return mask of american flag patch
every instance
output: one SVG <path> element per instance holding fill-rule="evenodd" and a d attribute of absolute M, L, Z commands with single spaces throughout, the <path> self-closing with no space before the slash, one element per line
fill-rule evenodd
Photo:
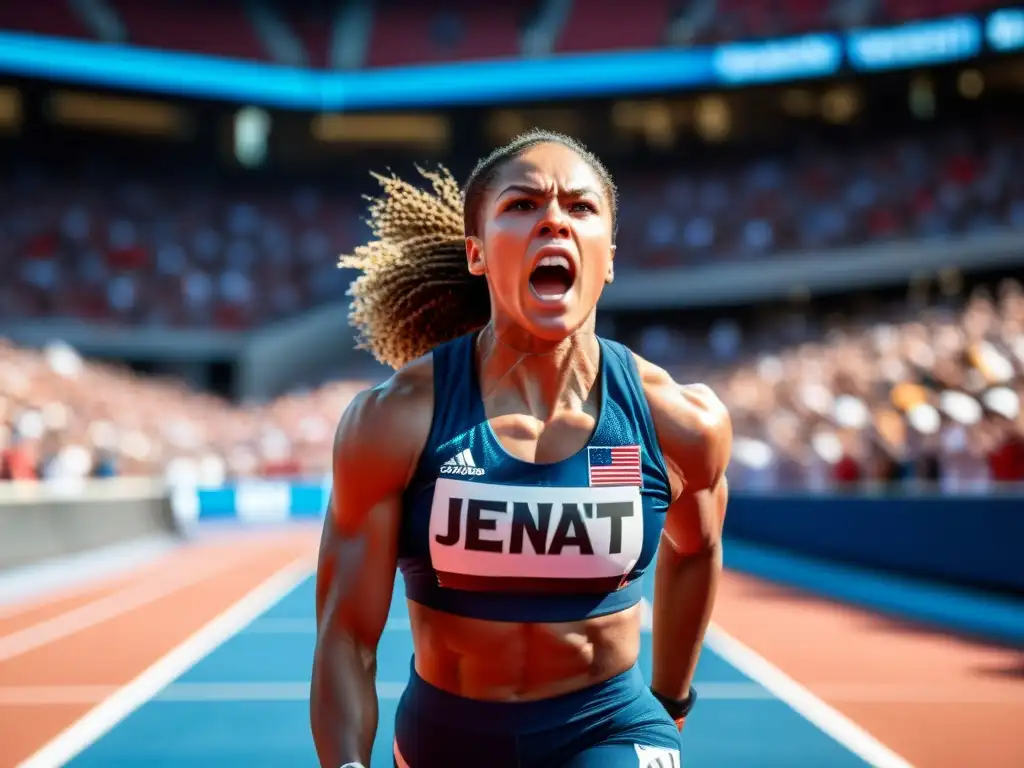
<path fill-rule="evenodd" d="M 588 447 L 589 486 L 642 486 L 641 452 L 638 444 L 628 446 L 604 447 Z"/>

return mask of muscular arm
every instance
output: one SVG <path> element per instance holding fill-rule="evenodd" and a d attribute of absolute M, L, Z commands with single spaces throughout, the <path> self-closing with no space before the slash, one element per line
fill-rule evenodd
<path fill-rule="evenodd" d="M 711 618 L 722 568 L 721 527 L 727 502 L 727 486 L 724 478 L 715 488 L 692 494 L 684 493 L 669 512 L 684 520 L 676 522 L 674 534 L 665 531 L 655 574 L 655 594 L 653 624 L 653 664 L 652 687 L 662 695 L 675 700 L 682 700 L 688 695 L 706 631 Z"/>
<path fill-rule="evenodd" d="M 350 761 L 368 765 L 377 727 L 376 650 L 389 611 L 396 568 L 398 531 L 401 511 L 401 495 L 410 478 L 429 428 L 431 392 L 421 370 L 397 374 L 389 383 L 357 396 L 340 421 L 335 440 L 331 502 L 322 535 L 316 587 L 317 642 L 315 647 L 310 696 L 311 729 L 321 766 L 334 768 Z"/>
<path fill-rule="evenodd" d="M 731 451 L 732 431 L 727 411 L 710 389 L 701 385 L 682 387 L 671 380 L 667 373 L 642 362 L 641 369 L 659 440 L 673 481 L 675 500 L 668 510 L 655 575 L 655 594 L 653 624 L 653 690 L 670 699 L 679 700 L 687 697 L 714 604 L 722 567 L 721 535 L 728 497 L 725 473 Z"/>

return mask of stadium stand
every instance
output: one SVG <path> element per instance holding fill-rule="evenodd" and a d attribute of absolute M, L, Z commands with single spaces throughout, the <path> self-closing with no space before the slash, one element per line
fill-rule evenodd
<path fill-rule="evenodd" d="M 298 7 L 288 3 L 282 3 L 279 7 L 282 21 L 298 38 L 305 52 L 307 66 L 318 68 L 328 68 L 332 66 L 331 48 L 335 9 L 333 3 L 325 2 L 321 3 L 306 3 Z"/>
<path fill-rule="evenodd" d="M 358 223 L 358 195 L 324 205 L 317 194 L 307 189 L 265 195 L 252 190 L 240 194 L 221 189 L 213 193 L 202 185 L 165 183 L 87 175 L 70 180 L 28 168 L 0 182 L 6 204 L 0 216 L 0 229 L 8 239 L 7 252 L 15 257 L 0 260 L 0 317 L 77 316 L 96 321 L 237 329 L 283 317 L 343 294 L 346 285 L 335 266 L 338 248 L 352 243 Z"/>
<path fill-rule="evenodd" d="M 654 0 L 630 6 L 628 26 L 619 23 L 622 5 L 614 0 L 571 0 L 565 13 L 541 14 L 554 0 L 507 6 L 483 6 L 473 0 L 446 0 L 442 3 L 422 3 L 411 0 L 384 0 L 373 4 L 368 23 L 370 42 L 362 65 L 372 67 L 520 56 L 523 52 L 523 33 L 528 24 L 540 17 L 557 25 L 553 52 L 570 53 L 715 43 L 889 23 L 999 7 L 989 0 L 687 0 Z M 304 51 L 298 60 L 314 67 L 333 67 L 332 35 L 341 4 L 328 1 L 294 4 L 277 2 L 261 4 L 263 29 L 240 0 L 188 2 L 109 0 L 109 19 L 98 19 L 89 4 L 75 4 L 60 0 L 31 3 L 6 3 L 0 6 L 0 28 L 69 37 L 90 37 L 161 49 L 180 50 L 253 60 L 295 64 L 266 38 L 292 35 Z M 349 23 L 363 25 L 365 18 L 355 13 Z"/>
<path fill-rule="evenodd" d="M 620 334 L 641 353 L 676 370 L 686 359 L 685 380 L 705 380 L 719 392 L 732 411 L 737 438 L 730 478 L 738 489 L 759 489 L 871 484 L 901 481 L 938 482 L 948 489 L 986 489 L 994 482 L 1024 481 L 1024 294 L 1018 281 L 1006 278 L 991 289 L 945 299 L 922 312 L 904 302 L 835 320 L 832 316 L 788 312 L 744 326 L 723 316 L 701 338 L 690 325 L 683 329 L 660 324 Z M 218 484 L 226 479 L 256 475 L 318 475 L 326 471 L 333 425 L 350 399 L 366 382 L 340 380 L 318 388 L 293 393 L 263 405 L 237 406 L 172 382 L 151 379 L 81 359 L 73 350 L 58 344 L 37 352 L 0 345 L 0 451 L 5 452 L 0 475 L 62 477 L 102 470 L 128 474 L 162 471 L 174 482 Z"/>
<path fill-rule="evenodd" d="M 654 361 L 677 368 L 686 360 L 686 380 L 707 380 L 722 391 L 738 423 L 738 485 L 782 487 L 903 476 L 967 483 L 1024 478 L 1021 458 L 1024 304 L 1018 283 L 1004 282 L 993 299 L 979 293 L 919 314 L 917 305 L 850 310 L 840 325 L 812 312 L 779 312 L 753 321 L 723 315 L 704 329 L 677 319 L 621 323 L 620 333 Z M 343 297 L 350 276 L 336 269 L 336 256 L 364 238 L 358 185 L 340 180 L 322 191 L 279 183 L 211 181 L 209 174 L 139 175 L 97 159 L 85 169 L 23 162 L 0 182 L 0 321 L 71 316 L 106 325 L 240 330 L 258 327 Z M 800 141 L 790 150 L 726 160 L 685 157 L 676 167 L 613 166 L 622 189 L 620 270 L 629 271 L 733 261 L 741 264 L 781 255 L 905 239 L 930 240 L 1024 226 L 1024 145 L 1018 121 L 1006 118 L 839 146 Z M 160 471 L 178 479 L 207 480 L 280 472 L 322 473 L 332 425 L 359 382 L 339 382 L 259 406 L 240 405 L 83 359 L 57 344 L 40 351 L 0 347 L 0 447 L 7 476 Z M 978 0 L 932 0 L 913 3 L 794 0 L 767 4 L 736 0 L 660 0 L 635 10 L 629 30 L 605 38 L 616 5 L 602 1 L 566 4 L 555 51 L 582 51 L 733 39 L 955 12 L 989 5 Z M 392 0 L 375 4 L 366 66 L 519 55 L 521 34 L 550 4 L 484 12 L 469 0 L 451 0 L 442 6 Z M 110 2 L 130 43 L 263 60 L 282 58 L 265 27 L 240 3 L 193 4 L 183 16 L 180 4 Z M 333 62 L 340 5 L 326 1 L 302 5 L 262 4 L 276 22 L 291 29 L 313 67 Z M 43 0 L 0 7 L 1 26 L 80 38 L 101 31 L 77 4 Z M 944 460 L 925 466 L 937 450 Z"/>
<path fill-rule="evenodd" d="M 978 232 L 1024 223 L 1024 186 L 1010 168 L 1024 157 L 1024 146 L 1008 126 L 993 124 L 977 132 L 957 128 L 928 139 L 899 139 L 841 151 L 808 145 L 789 157 L 769 157 L 735 170 L 706 173 L 682 171 L 652 187 L 661 193 L 651 200 L 633 203 L 647 208 L 647 215 L 623 215 L 625 242 L 644 244 L 641 262 L 646 267 L 729 258 L 738 259 L 811 249 L 823 249 L 910 237 L 928 238 Z"/>
<path fill-rule="evenodd" d="M 635 5 L 630 8 L 628 25 L 621 23 L 623 5 L 615 0 L 594 0 L 585 3 L 573 2 L 556 47 L 557 52 L 576 52 L 615 49 L 645 49 L 657 47 L 663 43 L 670 17 L 668 0 L 653 0 Z"/>
<path fill-rule="evenodd" d="M 239 188 L 176 180 L 138 179 L 108 171 L 78 175 L 27 167 L 0 180 L 2 249 L 9 255 L 0 264 L 0 319 L 62 315 L 112 323 L 238 329 L 258 326 L 342 297 L 348 283 L 335 267 L 338 253 L 353 246 L 366 233 L 360 220 L 360 193 L 371 188 L 351 189 L 342 184 L 328 192 L 285 186 Z M 623 204 L 620 218 L 621 270 L 638 270 L 734 260 L 741 263 L 775 254 L 829 249 L 904 238 L 932 238 L 1024 227 L 1024 178 L 1012 170 L 1024 163 L 1024 134 L 1011 124 L 993 123 L 976 129 L 952 129 L 929 138 L 892 140 L 847 151 L 807 145 L 793 154 L 707 171 L 697 167 L 647 172 L 625 169 L 619 175 Z"/>
<path fill-rule="evenodd" d="M 111 6 L 120 17 L 127 30 L 128 41 L 138 46 L 212 54 L 243 59 L 265 60 L 269 57 L 253 26 L 246 18 L 241 3 L 210 3 L 199 0 L 180 0 L 139 3 L 132 0 L 111 0 Z M 202 18 L 202 23 L 195 23 L 198 17 Z"/>
<path fill-rule="evenodd" d="M 705 15 L 706 23 L 693 31 L 695 42 L 703 44 L 755 38 L 781 36 L 838 27 L 843 25 L 834 23 L 827 17 L 830 6 L 829 0 L 790 0 L 768 3 L 749 0 L 721 0 L 714 4 L 714 12 Z"/>
<path fill-rule="evenodd" d="M 357 382 L 341 382 L 322 387 L 312 397 L 288 396 L 259 407 L 235 406 L 207 394 L 191 391 L 180 383 L 139 376 L 123 369 L 84 360 L 66 345 L 56 344 L 42 350 L 21 350 L 0 341 L 0 479 L 63 479 L 99 474 L 137 475 L 165 471 L 170 479 L 216 484 L 227 477 L 324 471 L 336 417 L 361 385 Z"/>
<path fill-rule="evenodd" d="M 32 3 L 0 3 L 0 29 L 72 38 L 90 38 L 93 34 L 65 0 L 40 0 Z"/>
<path fill-rule="evenodd" d="M 360 349 L 345 321 L 351 272 L 336 262 L 369 237 L 364 195 L 379 192 L 368 170 L 418 181 L 412 166 L 444 162 L 463 179 L 477 156 L 535 124 L 577 136 L 608 165 L 618 185 L 615 279 L 606 292 L 596 327 L 685 382 L 706 382 L 728 407 L 734 431 L 722 594 L 695 684 L 730 723 L 753 701 L 767 726 L 735 738 L 704 725 L 686 747 L 686 759 L 724 765 L 792 762 L 798 749 L 813 764 L 992 764 L 1020 744 L 1007 685 L 1020 676 L 1024 573 L 1018 566 L 1024 468 L 1024 127 L 1020 114 L 1024 10 L 847 35 L 843 31 L 997 7 L 987 0 L 537 0 L 513 5 L 461 0 L 0 0 L 0 36 L 12 42 L 0 92 L 0 336 L 0 531 L 0 568 L 33 564 L 0 584 L 17 613 L 66 612 L 0 640 L 24 665 L 7 707 L 19 739 L 0 739 L 0 762 L 39 764 L 55 754 L 97 762 L 316 763 L 293 715 L 307 717 L 309 685 L 293 642 L 314 623 L 303 568 L 314 549 L 315 525 L 300 561 L 290 537 L 330 512 L 335 429 L 353 398 L 391 373 Z M 120 569 L 105 543 L 149 536 L 188 544 L 166 558 L 145 549 L 146 567 L 91 586 L 68 561 L 35 561 L 88 548 L 90 561 Z M 392 765 L 390 714 L 407 672 L 408 636 L 388 632 L 381 647 L 381 725 L 372 765 Z M 81 673 L 100 657 L 105 686 L 55 685 L 49 668 Z M 262 726 L 262 741 L 224 737 L 232 717 Z M 18 39 L 16 30 L 107 44 Z M 958 716 L 973 741 L 946 743 Z M 123 693 L 145 708 L 121 722 Z M 57 569 L 74 594 L 50 593 Z M 648 56 L 555 57 L 650 50 Z M 418 204 L 397 217 L 437 217 Z M 249 554 L 240 528 L 253 537 L 264 554 Z M 409 626 L 399 605 L 387 629 Z M 983 711 L 962 707 L 966 689 Z"/>
<path fill-rule="evenodd" d="M 389 66 L 517 56 L 520 52 L 519 27 L 521 10 L 519 6 L 486 6 L 472 0 L 449 0 L 441 7 L 424 5 L 416 0 L 393 0 L 376 10 L 369 49 L 368 66 Z"/>

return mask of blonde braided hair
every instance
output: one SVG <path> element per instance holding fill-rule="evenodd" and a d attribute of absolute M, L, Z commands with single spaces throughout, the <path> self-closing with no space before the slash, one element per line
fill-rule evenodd
<path fill-rule="evenodd" d="M 486 325 L 490 316 L 490 301 L 485 278 L 471 275 L 467 267 L 461 193 L 457 182 L 443 166 L 437 172 L 416 169 L 432 185 L 432 193 L 394 176 L 373 175 L 383 188 L 382 196 L 370 199 L 369 220 L 375 239 L 340 259 L 339 266 L 362 270 L 348 291 L 353 298 L 349 321 L 357 330 L 357 346 L 370 352 L 377 360 L 396 369 L 425 354 L 437 346 Z"/>

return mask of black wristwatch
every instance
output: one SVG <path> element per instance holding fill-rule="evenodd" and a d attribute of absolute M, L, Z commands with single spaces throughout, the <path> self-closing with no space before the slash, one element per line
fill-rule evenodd
<path fill-rule="evenodd" d="M 651 692 L 667 711 L 669 715 L 673 720 L 678 721 L 687 717 L 691 711 L 697 699 L 697 690 L 691 686 L 687 697 L 681 700 L 677 700 L 666 697 L 651 688 Z"/>

